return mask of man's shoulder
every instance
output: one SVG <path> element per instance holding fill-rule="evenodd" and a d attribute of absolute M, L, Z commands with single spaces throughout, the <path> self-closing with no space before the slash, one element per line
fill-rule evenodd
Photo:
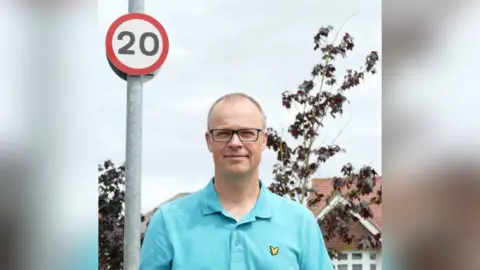
<path fill-rule="evenodd" d="M 150 230 L 153 228 L 156 228 L 152 230 L 178 230 L 179 226 L 178 225 L 185 222 L 186 218 L 192 218 L 196 213 L 200 212 L 199 206 L 201 201 L 202 195 L 202 189 L 185 195 L 163 204 L 157 208 L 151 217 L 147 224 L 147 229 Z"/>
<path fill-rule="evenodd" d="M 159 207 L 159 209 L 164 215 L 173 214 L 180 212 L 185 212 L 194 211 L 198 206 L 201 200 L 203 194 L 203 189 L 187 194 L 172 201 L 166 203 Z"/>
<path fill-rule="evenodd" d="M 305 206 L 296 201 L 280 196 L 272 192 L 267 191 L 269 203 L 274 210 L 283 213 L 282 216 L 292 216 L 302 217 L 311 216 L 312 212 Z"/>

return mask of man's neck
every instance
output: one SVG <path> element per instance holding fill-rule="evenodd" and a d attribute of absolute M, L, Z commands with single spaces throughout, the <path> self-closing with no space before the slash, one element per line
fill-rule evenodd
<path fill-rule="evenodd" d="M 225 177 L 216 175 L 214 181 L 214 186 L 221 204 L 223 208 L 231 214 L 238 220 L 251 210 L 255 205 L 260 192 L 258 173 L 255 173 L 250 177 L 243 179 L 228 179 Z"/>
<path fill-rule="evenodd" d="M 247 201 L 252 200 L 256 200 L 259 194 L 259 185 L 258 172 L 242 179 L 235 179 L 224 177 L 225 176 L 216 175 L 214 179 L 214 185 L 218 195 L 221 201 L 225 201 L 231 203 L 238 204 Z"/>

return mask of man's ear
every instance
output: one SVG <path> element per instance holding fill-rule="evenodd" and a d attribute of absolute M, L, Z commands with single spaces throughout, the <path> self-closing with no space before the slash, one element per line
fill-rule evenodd
<path fill-rule="evenodd" d="M 262 149 L 261 147 L 262 151 L 266 149 L 267 148 L 266 145 L 267 145 L 268 133 L 266 130 L 263 134 Z"/>
<path fill-rule="evenodd" d="M 212 140 L 211 139 L 210 137 L 211 135 L 209 131 L 206 131 L 205 134 L 205 138 L 208 150 L 211 152 L 212 152 L 211 145 Z"/>

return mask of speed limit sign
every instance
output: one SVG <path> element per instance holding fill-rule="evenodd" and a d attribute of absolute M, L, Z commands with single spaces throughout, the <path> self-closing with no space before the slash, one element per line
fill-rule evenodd
<path fill-rule="evenodd" d="M 155 18 L 143 13 L 130 13 L 120 17 L 113 22 L 107 31 L 106 40 L 106 49 L 108 61 L 115 68 L 114 71 L 118 74 L 117 70 L 124 75 L 150 75 L 155 74 L 165 61 L 167 57 L 169 49 L 169 42 L 167 34 L 164 28 Z"/>

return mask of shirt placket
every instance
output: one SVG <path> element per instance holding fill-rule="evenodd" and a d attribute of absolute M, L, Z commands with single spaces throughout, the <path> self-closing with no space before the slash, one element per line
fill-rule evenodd
<path fill-rule="evenodd" d="M 240 232 L 237 225 L 234 225 L 231 233 L 230 244 L 231 248 L 230 269 L 233 270 L 245 270 L 245 259 L 244 248 L 241 243 L 241 237 Z"/>

